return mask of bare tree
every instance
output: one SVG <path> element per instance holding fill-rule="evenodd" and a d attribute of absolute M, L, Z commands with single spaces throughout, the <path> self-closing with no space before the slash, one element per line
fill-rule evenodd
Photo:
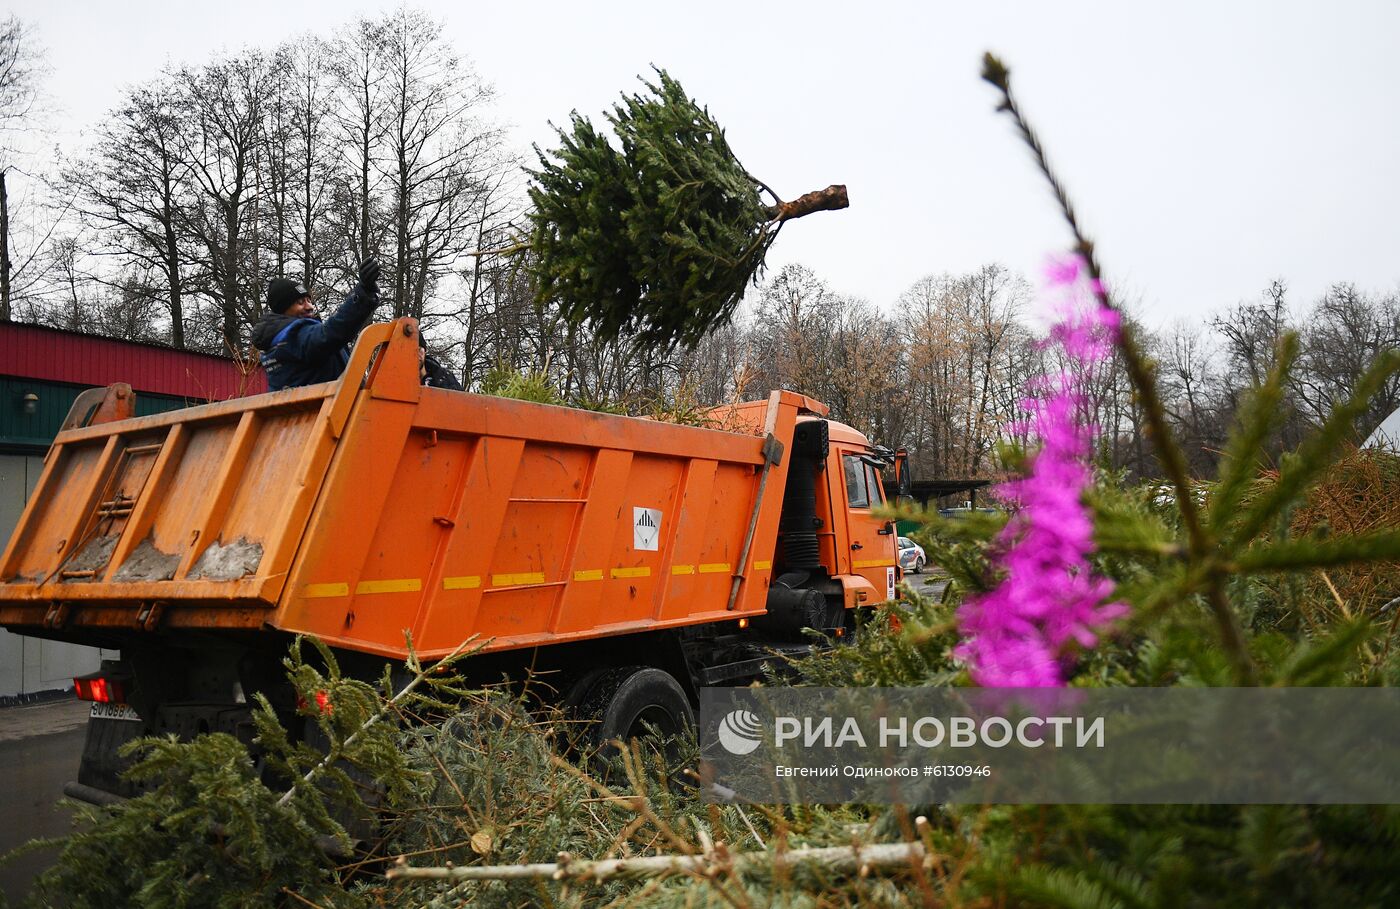
<path fill-rule="evenodd" d="M 451 317 L 457 322 L 462 340 L 462 384 L 469 388 L 477 376 L 492 364 L 478 342 L 484 325 L 494 310 L 501 308 L 501 301 L 494 298 L 494 291 L 503 286 L 496 278 L 513 270 L 520 271 L 524 261 L 490 256 L 467 258 L 465 268 L 459 273 L 464 300 L 452 310 Z M 519 210 L 519 170 L 511 167 L 497 167 L 492 175 L 481 182 L 473 244 L 477 250 L 492 248 L 508 243 L 515 233 L 512 223 Z M 574 363 L 565 363 L 565 395 L 571 394 L 570 384 L 574 378 Z M 518 284 L 519 290 L 530 291 L 524 284 Z M 528 297 L 516 303 L 529 305 Z M 573 346 L 568 345 L 568 353 L 573 354 Z"/>
<path fill-rule="evenodd" d="M 243 328 L 256 319 L 260 296 L 260 270 L 255 246 L 246 235 L 254 224 L 257 172 L 265 136 L 263 118 L 271 84 L 269 61 L 260 53 L 251 51 L 195 70 L 182 70 L 178 75 L 186 121 L 182 129 L 182 151 L 199 192 L 191 225 L 202 249 L 202 262 L 210 277 L 206 292 L 219 304 L 222 348 L 240 350 Z"/>
<path fill-rule="evenodd" d="M 1244 396 L 1262 384 L 1277 364 L 1280 340 L 1293 326 L 1287 296 L 1287 284 L 1281 279 L 1274 279 L 1255 302 L 1240 301 L 1210 323 L 1224 341 L 1223 389 L 1228 405 L 1228 419 L 1232 419 Z M 1269 445 L 1270 454 L 1275 455 L 1296 445 L 1302 438 L 1302 425 L 1295 415 L 1296 397 L 1291 388 L 1283 405 L 1289 409 L 1281 429 Z"/>
<path fill-rule="evenodd" d="M 13 167 L 13 136 L 30 124 L 38 96 L 39 82 L 44 72 L 43 55 L 30 28 L 16 16 L 10 15 L 0 26 L 0 322 L 11 319 L 13 266 L 11 258 L 12 232 L 10 190 L 8 176 Z"/>
<path fill-rule="evenodd" d="M 182 154 L 176 92 L 168 76 L 129 91 L 124 103 L 96 127 L 96 144 L 89 155 L 68 165 L 62 176 L 62 185 L 74 194 L 80 215 L 93 230 L 94 247 L 104 255 L 115 258 L 122 273 L 150 273 L 158 279 L 147 283 L 126 278 L 96 279 L 110 287 L 125 287 L 159 301 L 169 321 L 169 341 L 175 348 L 185 348 L 185 298 L 188 267 L 186 223 L 191 213 L 194 189 L 190 166 Z"/>
<path fill-rule="evenodd" d="M 997 264 L 990 264 L 966 275 L 927 276 L 914 284 L 901 296 L 897 307 L 906 354 L 909 407 L 912 417 L 906 443 L 916 454 L 915 469 L 923 476 L 981 476 L 993 469 L 993 453 L 1006 425 L 1017 412 L 1025 392 L 1024 381 L 1035 361 L 1026 330 L 1018 321 L 1030 293 L 1025 281 Z"/>
<path fill-rule="evenodd" d="M 385 40 L 382 23 L 367 19 L 361 19 L 339 31 L 329 47 L 336 104 L 332 107 L 334 140 L 337 155 L 335 204 L 331 210 L 339 225 L 339 234 L 357 262 L 362 261 L 378 251 L 384 226 L 379 213 L 379 158 L 384 130 L 383 101 L 385 73 L 382 67 Z M 353 263 L 348 258 L 343 263 L 347 271 Z"/>
<path fill-rule="evenodd" d="M 292 259 L 299 263 L 303 281 L 309 288 L 318 285 L 321 272 L 332 257 L 334 244 L 331 211 L 334 194 L 335 139 L 332 132 L 333 88 L 329 74 L 331 70 L 331 51 L 323 40 L 312 36 L 306 36 L 287 45 L 279 55 L 286 73 L 282 88 L 288 126 L 285 138 L 289 175 L 289 243 Z"/>
<path fill-rule="evenodd" d="M 480 115 L 492 92 L 442 37 L 442 26 L 421 13 L 400 7 L 381 26 L 384 80 L 384 155 L 379 164 L 388 188 L 390 235 L 392 246 L 392 314 L 424 318 L 426 298 L 436 281 L 448 273 L 478 237 L 479 214 L 492 171 L 502 162 L 497 151 L 502 142 L 500 133 L 486 125 Z"/>
<path fill-rule="evenodd" d="M 963 289 L 952 275 L 926 276 L 917 281 L 900 296 L 896 309 L 903 331 L 910 409 L 912 413 L 911 433 L 906 441 L 913 454 L 915 472 L 921 476 L 948 476 L 956 457 L 957 409 L 966 380 L 960 369 L 965 360 L 957 354 L 959 318 Z"/>
<path fill-rule="evenodd" d="M 968 476 L 981 476 L 986 470 L 1000 432 L 1011 413 L 997 409 L 997 403 L 1005 398 L 997 390 L 1012 377 L 1003 369 L 1012 347 L 1020 335 L 1018 321 L 1030 296 L 1030 289 L 1025 279 L 995 262 L 981 267 L 964 278 L 969 319 L 965 344 L 969 361 L 969 374 L 972 378 L 967 404 Z"/>
<path fill-rule="evenodd" d="M 287 275 L 290 255 L 295 157 L 293 138 L 296 116 L 292 109 L 293 84 L 287 50 L 284 46 L 270 56 L 264 91 L 265 100 L 259 124 L 259 139 L 255 146 L 253 211 L 251 244 L 254 250 L 256 271 L 269 273 L 269 277 Z M 259 288 L 254 285 L 254 297 Z"/>
<path fill-rule="evenodd" d="M 1210 476 L 1225 442 L 1229 407 L 1224 399 L 1223 380 L 1219 366 L 1219 353 L 1212 346 L 1210 337 L 1200 324 L 1178 321 L 1156 338 L 1156 358 L 1160 365 L 1160 386 L 1163 399 L 1191 467 L 1198 476 Z"/>
<path fill-rule="evenodd" d="M 1236 377 L 1237 388 L 1261 386 L 1276 362 L 1278 340 L 1290 326 L 1287 299 L 1287 285 L 1282 279 L 1275 279 L 1263 293 L 1261 301 L 1249 303 L 1239 302 L 1224 314 L 1213 319 L 1211 324 L 1226 341 L 1226 353 L 1232 374 Z"/>
<path fill-rule="evenodd" d="M 1334 284 L 1314 305 L 1302 329 L 1300 361 L 1292 385 L 1304 416 L 1313 424 L 1320 424 L 1336 406 L 1351 397 L 1361 376 L 1381 353 L 1400 346 L 1400 301 L 1394 293 L 1377 297 L 1360 291 L 1351 283 Z M 1400 405 L 1400 378 L 1392 376 L 1371 400 L 1366 412 L 1358 421 L 1358 435 L 1368 433 Z"/>
<path fill-rule="evenodd" d="M 834 415 L 878 441 L 898 443 L 907 416 L 898 327 L 866 301 L 847 297 L 838 297 L 832 313 L 832 338 L 828 348 L 829 380 L 825 383 Z"/>
<path fill-rule="evenodd" d="M 754 388 L 753 375 L 748 363 L 752 359 L 750 346 L 741 325 L 731 322 L 719 327 L 700 341 L 693 350 L 680 350 L 680 372 L 691 383 L 696 398 L 705 403 L 716 405 L 765 391 Z"/>
<path fill-rule="evenodd" d="M 755 367 L 762 387 L 795 390 L 821 397 L 826 391 L 826 369 L 832 337 L 833 313 L 838 304 L 836 296 L 818 276 L 805 266 L 790 264 L 782 268 L 774 278 L 760 288 L 753 323 Z"/>

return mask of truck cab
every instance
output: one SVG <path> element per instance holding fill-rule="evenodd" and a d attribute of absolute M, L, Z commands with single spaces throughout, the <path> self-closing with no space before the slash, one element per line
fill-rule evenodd
<path fill-rule="evenodd" d="M 870 605 L 894 598 L 898 574 L 892 522 L 875 516 L 874 511 L 885 504 L 880 474 L 885 465 L 864 435 L 843 424 L 832 423 L 829 430 L 833 445 L 827 469 L 828 497 L 833 504 L 832 564 L 843 581 L 847 608 Z"/>

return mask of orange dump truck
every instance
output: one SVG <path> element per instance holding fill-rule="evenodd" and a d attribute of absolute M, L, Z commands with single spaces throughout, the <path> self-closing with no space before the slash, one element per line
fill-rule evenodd
<path fill-rule="evenodd" d="M 364 330 L 342 380 L 132 419 L 129 391 L 113 385 L 102 400 L 80 399 L 48 454 L 44 471 L 0 563 L 0 624 L 14 632 L 120 650 L 123 656 L 78 685 L 95 702 L 77 795 L 123 791 L 115 746 L 142 732 L 227 731 L 250 739 L 250 694 L 260 690 L 291 717 L 295 706 L 278 664 L 291 635 L 311 633 L 339 650 L 342 664 L 369 672 L 406 655 L 408 635 L 421 658 L 441 657 L 476 635 L 483 653 L 467 662 L 481 676 L 548 670 L 566 702 L 593 705 L 604 736 L 627 734 L 644 718 L 663 727 L 688 724 L 697 687 L 751 679 L 774 650 L 799 652 L 812 645 L 806 627 L 840 638 L 851 626 L 851 610 L 893 598 L 897 572 L 893 527 L 871 513 L 882 498 L 879 474 L 894 458 L 849 427 L 825 420 L 825 405 L 786 391 L 715 414 L 735 431 L 698 428 L 424 387 L 419 383 L 416 325 L 404 320 Z"/>

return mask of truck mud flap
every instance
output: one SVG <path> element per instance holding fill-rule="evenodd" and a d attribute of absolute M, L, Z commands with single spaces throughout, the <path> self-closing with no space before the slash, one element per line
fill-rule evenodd
<path fill-rule="evenodd" d="M 62 786 L 64 795 L 77 800 L 103 807 L 126 803 L 127 798 L 75 781 L 69 781 Z"/>

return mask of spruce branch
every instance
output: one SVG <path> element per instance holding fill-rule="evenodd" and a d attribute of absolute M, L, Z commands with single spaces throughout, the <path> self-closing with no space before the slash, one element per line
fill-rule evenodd
<path fill-rule="evenodd" d="M 1278 677 L 1286 685 L 1300 687 L 1324 687 L 1336 684 L 1338 680 L 1339 667 L 1347 657 L 1362 647 L 1375 631 L 1367 619 L 1357 619 L 1340 625 L 1328 635 L 1304 647 L 1298 648 L 1280 668 Z"/>
<path fill-rule="evenodd" d="M 1337 451 L 1353 432 L 1356 419 L 1364 413 L 1372 398 L 1400 368 L 1400 351 L 1390 349 L 1379 356 L 1357 382 L 1352 396 L 1333 410 L 1321 427 L 1305 439 L 1290 462 L 1280 471 L 1277 481 L 1244 515 L 1228 541 L 1235 546 L 1246 545 L 1260 534 L 1289 503 L 1293 502 L 1311 480 L 1330 464 Z"/>
<path fill-rule="evenodd" d="M 1358 535 L 1320 539 L 1287 540 L 1253 548 L 1241 554 L 1232 565 L 1235 570 L 1246 573 L 1292 571 L 1308 568 L 1322 568 L 1359 562 L 1400 559 L 1400 529 Z"/>
<path fill-rule="evenodd" d="M 1149 438 L 1176 496 L 1192 559 L 1207 563 L 1212 561 L 1213 540 L 1203 523 L 1192 490 L 1184 454 L 1172 435 L 1156 382 L 1155 369 L 1143 352 L 1128 320 L 1122 318 L 1118 346 L 1124 361 L 1125 369 L 1145 415 Z M 1014 100 L 1008 68 L 990 52 L 984 55 L 983 78 L 1002 93 L 998 110 L 1009 113 L 1047 182 L 1074 237 L 1076 251 L 1082 256 L 1091 278 L 1093 290 L 1101 305 L 1122 315 L 1122 309 L 1108 292 L 1093 243 L 1081 228 L 1066 189 L 1050 165 L 1042 143 Z M 1251 684 L 1256 674 L 1239 624 L 1224 593 L 1224 576 L 1220 570 L 1209 571 L 1207 597 L 1223 645 L 1229 655 L 1239 684 Z"/>
<path fill-rule="evenodd" d="M 1103 553 L 1130 555 L 1151 556 L 1179 560 L 1188 556 L 1188 551 L 1179 544 L 1172 542 L 1145 540 L 1139 540 L 1124 538 L 1106 540 L 1096 536 L 1096 550 Z"/>
<path fill-rule="evenodd" d="M 1119 346 L 1134 390 L 1143 405 L 1153 446 L 1174 489 L 1195 552 L 1204 553 L 1208 547 L 1208 541 L 1200 522 L 1197 505 L 1192 495 L 1184 456 L 1174 440 L 1166 420 L 1166 412 L 1156 388 L 1155 371 L 1138 344 L 1130 323 L 1125 319 L 1121 325 Z M 983 78 L 1001 91 L 1003 100 L 997 109 L 1010 114 L 1023 140 L 1030 149 L 1038 167 L 1048 183 L 1075 240 L 1075 249 L 1083 257 L 1093 282 L 1093 290 L 1102 305 L 1122 315 L 1122 310 L 1105 285 L 1093 242 L 1084 234 L 1064 186 L 1051 167 L 1039 138 L 1020 110 L 1011 91 L 1009 70 L 989 52 L 984 58 Z"/>
<path fill-rule="evenodd" d="M 415 675 L 398 693 L 388 699 L 337 747 L 331 747 L 328 754 L 307 771 L 297 783 L 280 797 L 277 803 L 278 807 L 286 807 L 300 789 L 310 784 L 340 757 L 344 750 L 351 745 L 364 733 L 379 722 L 402 702 L 431 674 L 442 670 L 467 653 L 477 639 L 478 635 L 473 635 L 461 643 L 447 656 L 428 667 L 421 666 L 414 657 L 410 657 L 409 666 L 417 671 Z M 411 638 L 408 645 L 412 646 Z"/>
<path fill-rule="evenodd" d="M 1255 470 L 1257 456 L 1265 441 L 1281 417 L 1286 382 L 1299 351 L 1297 334 L 1289 333 L 1280 338 L 1275 363 L 1264 384 L 1257 389 L 1243 411 L 1244 415 L 1226 446 L 1217 487 L 1210 504 L 1210 528 L 1215 535 L 1223 533 L 1230 521 L 1236 517 L 1236 508 Z"/>

